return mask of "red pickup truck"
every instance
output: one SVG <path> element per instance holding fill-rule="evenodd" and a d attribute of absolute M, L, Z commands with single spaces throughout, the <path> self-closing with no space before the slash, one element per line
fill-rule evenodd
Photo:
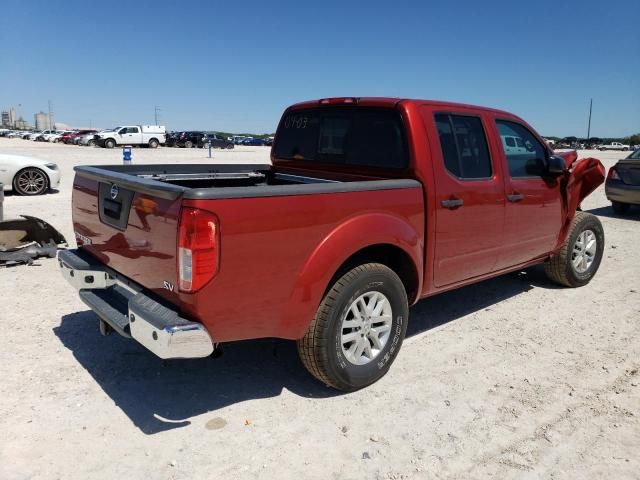
<path fill-rule="evenodd" d="M 604 168 L 596 158 L 577 161 L 575 151 L 559 158 L 527 123 L 512 114 L 488 108 L 442 102 L 384 98 L 332 98 L 295 104 L 283 113 L 271 152 L 272 165 L 171 165 L 76 167 L 73 195 L 73 223 L 78 249 L 59 252 L 60 271 L 99 318 L 101 330 L 131 337 L 162 358 L 208 357 L 222 342 L 268 337 L 296 340 L 302 363 L 317 379 L 337 389 L 354 390 L 373 383 L 387 372 L 401 346 L 409 319 L 409 306 L 425 297 L 543 262 L 550 279 L 568 287 L 582 286 L 592 279 L 600 265 L 604 246 L 604 232 L 597 217 L 577 210 L 582 199 L 604 181 Z"/>

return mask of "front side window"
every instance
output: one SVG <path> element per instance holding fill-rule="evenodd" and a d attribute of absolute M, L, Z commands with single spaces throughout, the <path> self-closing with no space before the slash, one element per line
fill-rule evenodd
<path fill-rule="evenodd" d="M 490 178 L 492 174 L 491 160 L 481 119 L 477 117 L 447 114 L 435 114 L 435 120 L 444 162 L 446 169 L 457 178 L 466 179 L 477 179 Z"/>
<path fill-rule="evenodd" d="M 510 176 L 513 178 L 534 177 L 542 177 L 546 169 L 546 158 L 547 154 L 545 148 L 528 129 L 518 123 L 501 120 L 497 120 L 496 123 L 502 142 L 502 146 L 508 163 Z"/>
<path fill-rule="evenodd" d="M 407 167 L 409 162 L 408 148 L 400 115 L 395 110 L 360 107 L 331 107 L 306 110 L 295 110 L 286 114 L 279 127 L 273 152 L 276 158 L 286 160 L 298 160 L 316 163 L 339 164 L 350 166 L 399 169 Z"/>

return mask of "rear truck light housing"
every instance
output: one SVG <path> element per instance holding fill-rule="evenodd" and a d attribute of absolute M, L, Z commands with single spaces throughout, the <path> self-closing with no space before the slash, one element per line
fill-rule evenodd
<path fill-rule="evenodd" d="M 612 167 L 611 169 L 610 167 L 607 177 L 610 179 L 616 180 L 620 180 L 621 179 L 614 167 Z"/>
<path fill-rule="evenodd" d="M 358 103 L 359 98 L 355 97 L 337 97 L 333 98 L 326 98 L 319 100 L 319 104 L 354 104 Z"/>
<path fill-rule="evenodd" d="M 181 209 L 178 232 L 177 252 L 179 291 L 187 293 L 192 293 L 198 291 L 214 278 L 218 271 L 220 248 L 219 223 L 218 219 L 213 213 L 197 208 L 185 207 Z"/>

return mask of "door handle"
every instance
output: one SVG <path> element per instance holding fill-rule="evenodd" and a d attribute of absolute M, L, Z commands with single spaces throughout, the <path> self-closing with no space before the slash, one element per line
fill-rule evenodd
<path fill-rule="evenodd" d="M 524 199 L 524 195 L 519 193 L 513 193 L 515 194 L 511 194 L 507 195 L 507 197 L 508 201 L 513 202 L 518 202 Z"/>
<path fill-rule="evenodd" d="M 459 207 L 463 205 L 463 199 L 455 198 L 450 199 L 441 201 L 441 203 L 442 207 L 450 209 L 454 209 Z"/>

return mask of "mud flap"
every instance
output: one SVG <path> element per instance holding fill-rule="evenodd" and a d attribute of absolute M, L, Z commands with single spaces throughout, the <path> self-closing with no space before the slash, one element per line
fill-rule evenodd
<path fill-rule="evenodd" d="M 55 257 L 58 246 L 67 244 L 65 237 L 47 222 L 36 217 L 24 216 L 18 219 L 5 220 L 0 222 L 0 266 L 8 266 L 18 264 L 32 264 L 34 259 L 45 256 L 51 258 Z"/>

